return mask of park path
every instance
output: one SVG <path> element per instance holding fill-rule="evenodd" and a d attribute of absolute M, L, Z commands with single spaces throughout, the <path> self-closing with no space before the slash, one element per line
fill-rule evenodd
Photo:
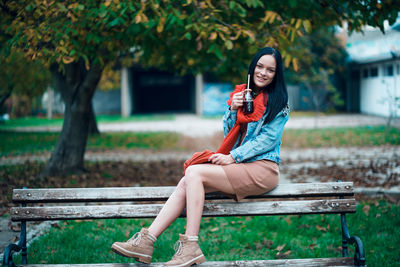
<path fill-rule="evenodd" d="M 193 114 L 177 114 L 174 120 L 146 121 L 125 122 L 117 123 L 99 123 L 98 127 L 101 132 L 155 132 L 159 131 L 176 132 L 190 137 L 211 136 L 221 131 L 221 119 L 204 118 Z M 383 117 L 359 114 L 341 114 L 337 115 L 329 115 L 314 117 L 310 116 L 298 117 L 290 117 L 284 129 L 304 129 L 319 128 L 342 127 L 374 126 L 381 125 L 386 125 L 387 119 Z M 52 132 L 60 131 L 60 126 L 42 126 L 38 127 L 25 127 L 15 128 L 15 130 L 28 132 L 37 131 L 54 131 Z M 400 119 L 395 119 L 391 122 L 394 127 L 400 128 Z"/>

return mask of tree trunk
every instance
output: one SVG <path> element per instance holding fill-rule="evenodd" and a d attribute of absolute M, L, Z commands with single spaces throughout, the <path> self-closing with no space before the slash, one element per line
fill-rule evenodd
<path fill-rule="evenodd" d="M 3 106 L 8 98 L 11 96 L 12 89 L 9 89 L 9 91 L 3 95 L 1 96 L 0 103 L 0 115 L 3 109 Z"/>
<path fill-rule="evenodd" d="M 96 117 L 94 111 L 92 101 L 90 104 L 90 112 L 89 117 L 90 115 L 89 124 L 89 129 L 88 131 L 89 135 L 99 135 L 100 133 L 100 132 L 97 125 Z"/>
<path fill-rule="evenodd" d="M 103 68 L 99 66 L 91 66 L 90 70 L 86 70 L 84 62 L 79 62 L 66 65 L 63 74 L 59 71 L 58 66 L 52 66 L 51 69 L 55 79 L 55 85 L 59 90 L 64 101 L 65 105 L 65 109 L 63 126 L 55 149 L 49 161 L 40 176 L 56 175 L 60 175 L 84 172 L 84 156 L 91 118 L 91 116 L 94 116 L 91 102 L 96 88 L 101 76 Z"/>

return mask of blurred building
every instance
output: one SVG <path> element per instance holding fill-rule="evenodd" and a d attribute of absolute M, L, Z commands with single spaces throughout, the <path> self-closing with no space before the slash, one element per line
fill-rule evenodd
<path fill-rule="evenodd" d="M 354 33 L 347 37 L 346 44 L 346 49 L 349 55 L 349 65 L 350 69 L 346 93 L 346 109 L 350 111 L 383 116 L 387 116 L 400 117 L 400 23 L 398 22 L 391 27 L 387 27 L 384 34 L 378 29 L 374 29 L 366 28 L 363 33 Z"/>

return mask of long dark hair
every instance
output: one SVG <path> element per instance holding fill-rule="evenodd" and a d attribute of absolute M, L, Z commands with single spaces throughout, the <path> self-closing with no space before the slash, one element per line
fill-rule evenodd
<path fill-rule="evenodd" d="M 267 55 L 273 55 L 276 61 L 276 66 L 275 75 L 273 81 L 263 89 L 263 93 L 268 93 L 268 102 L 266 108 L 267 117 L 265 119 L 264 124 L 272 121 L 275 117 L 283 108 L 287 106 L 288 102 L 288 95 L 286 86 L 284 78 L 283 69 L 282 58 L 280 52 L 276 49 L 270 47 L 266 47 L 258 51 L 258 52 L 253 58 L 249 66 L 248 74 L 250 74 L 250 88 L 255 89 L 254 76 L 254 71 L 258 61 L 262 56 Z"/>

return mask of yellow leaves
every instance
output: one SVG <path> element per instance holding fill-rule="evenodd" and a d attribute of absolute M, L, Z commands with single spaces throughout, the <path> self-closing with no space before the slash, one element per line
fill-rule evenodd
<path fill-rule="evenodd" d="M 166 17 L 161 17 L 159 20 L 159 22 L 157 26 L 157 32 L 160 33 L 163 31 L 166 19 L 164 18 Z"/>
<path fill-rule="evenodd" d="M 68 54 L 68 52 L 66 48 L 67 47 L 62 46 L 58 46 L 57 48 L 56 46 L 56 51 L 57 53 Z"/>
<path fill-rule="evenodd" d="M 68 18 L 70 18 L 72 22 L 76 22 L 77 20 L 76 16 L 71 12 L 68 12 L 67 15 Z"/>
<path fill-rule="evenodd" d="M 190 58 L 191 59 L 188 59 L 187 63 L 189 66 L 193 66 L 195 62 L 194 59 Z"/>
<path fill-rule="evenodd" d="M 244 30 L 243 32 L 253 41 L 255 41 L 256 37 L 255 39 L 255 35 L 252 31 L 248 30 Z"/>
<path fill-rule="evenodd" d="M 226 40 L 225 43 L 225 47 L 229 50 L 231 50 L 233 48 L 233 44 L 232 41 L 228 40 Z"/>
<path fill-rule="evenodd" d="M 215 9 L 216 8 L 212 5 L 211 0 L 205 0 L 206 3 L 211 9 Z"/>
<path fill-rule="evenodd" d="M 106 91 L 114 89 L 119 88 L 120 84 L 120 80 L 121 74 L 120 70 L 115 70 L 109 65 L 105 67 L 98 86 L 102 91 Z"/>
<path fill-rule="evenodd" d="M 142 20 L 140 13 L 138 13 L 135 18 L 135 23 L 137 24 L 141 22 Z"/>
<path fill-rule="evenodd" d="M 270 37 L 267 39 L 265 44 L 264 47 L 277 47 L 278 45 L 278 44 L 275 38 L 271 36 L 272 37 Z"/>
<path fill-rule="evenodd" d="M 106 0 L 104 4 L 106 7 L 110 6 L 110 5 L 112 2 L 112 0 Z"/>
<path fill-rule="evenodd" d="M 196 46 L 197 51 L 200 51 L 202 48 L 202 42 L 201 41 L 197 41 L 197 48 Z"/>
<path fill-rule="evenodd" d="M 312 26 L 310 21 L 308 20 L 303 20 L 303 26 L 307 33 L 310 33 L 312 30 Z"/>
<path fill-rule="evenodd" d="M 148 22 L 148 18 L 141 10 L 135 17 L 135 23 L 137 24 L 142 23 L 146 23 Z"/>
<path fill-rule="evenodd" d="M 72 63 L 75 59 L 75 57 L 64 56 L 63 58 L 62 56 L 62 60 L 64 64 L 68 64 Z"/>
<path fill-rule="evenodd" d="M 216 32 L 212 32 L 209 37 L 208 39 L 211 41 L 215 40 L 217 37 L 217 33 Z"/>
<path fill-rule="evenodd" d="M 294 70 L 297 71 L 300 69 L 300 64 L 298 58 L 293 57 L 292 55 L 288 54 L 284 51 L 282 51 L 282 56 L 284 63 L 284 64 L 286 68 L 290 67 L 290 64 L 292 64 Z"/>
<path fill-rule="evenodd" d="M 302 23 L 302 20 L 301 19 L 297 19 L 295 26 L 296 29 L 299 29 Z"/>
<path fill-rule="evenodd" d="M 270 11 L 265 11 L 265 15 L 263 19 L 262 20 L 263 22 L 272 24 L 279 16 L 276 12 Z"/>
<path fill-rule="evenodd" d="M 72 4 L 71 4 L 67 7 L 70 9 L 74 9 L 78 7 L 79 3 L 74 3 Z"/>
<path fill-rule="evenodd" d="M 299 69 L 299 60 L 296 58 L 294 58 L 292 62 L 293 65 L 293 69 L 297 72 Z"/>

